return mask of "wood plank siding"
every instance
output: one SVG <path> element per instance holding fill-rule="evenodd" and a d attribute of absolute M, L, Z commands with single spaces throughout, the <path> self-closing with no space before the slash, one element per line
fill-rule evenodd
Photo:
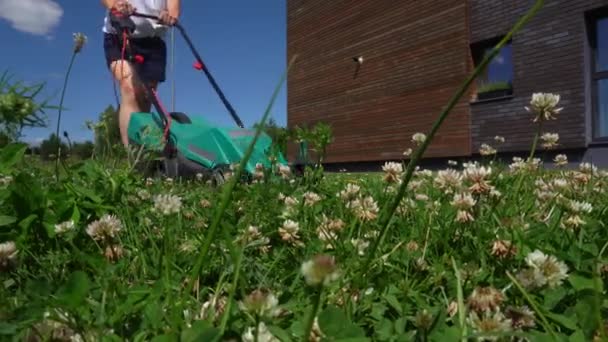
<path fill-rule="evenodd" d="M 327 122 L 333 129 L 335 141 L 328 149 L 327 163 L 379 162 L 401 158 L 404 150 L 411 146 L 410 137 L 417 132 L 428 132 L 440 112 L 473 69 L 472 45 L 502 36 L 533 6 L 533 0 L 437 0 L 421 1 L 399 0 L 287 0 L 287 58 L 297 54 L 298 59 L 288 79 L 288 127 L 312 125 L 319 121 Z M 483 143 L 494 145 L 494 136 L 499 135 L 506 137 L 506 144 L 498 146 L 499 151 L 522 153 L 529 149 L 535 129 L 525 108 L 534 92 L 553 92 L 561 95 L 564 109 L 557 120 L 546 124 L 544 132 L 554 132 L 560 135 L 560 148 L 586 148 L 591 141 L 592 109 L 589 46 L 585 15 L 587 11 L 608 5 L 608 0 L 552 0 L 512 39 L 512 95 L 486 102 L 474 102 L 475 87 L 460 101 L 427 151 L 425 157 L 474 157 Z M 353 57 L 363 56 L 363 63 L 359 68 Z M 291 145 L 288 155 L 294 160 L 295 150 Z"/>
<path fill-rule="evenodd" d="M 468 41 L 467 8 L 465 1 L 443 0 L 423 2 L 387 0 L 328 1 L 316 0 L 288 0 L 288 59 L 298 53 L 298 59 L 288 79 L 288 127 L 311 125 L 318 121 L 324 121 L 332 126 L 335 139 L 328 152 L 327 162 L 373 161 L 401 158 L 404 150 L 411 146 L 410 140 L 413 133 L 428 131 L 440 111 L 470 69 Z M 470 151 L 470 118 L 467 98 L 460 103 L 446 122 L 428 151 L 427 156 L 469 155 Z M 357 64 L 352 59 L 361 55 L 364 61 L 357 73 Z"/>

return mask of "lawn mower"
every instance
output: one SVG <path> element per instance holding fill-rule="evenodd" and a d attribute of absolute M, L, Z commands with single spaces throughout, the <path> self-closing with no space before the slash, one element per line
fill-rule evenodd
<path fill-rule="evenodd" d="M 147 85 L 143 85 L 146 94 L 157 113 L 138 112 L 132 113 L 128 128 L 128 136 L 130 144 L 156 153 L 160 156 L 153 167 L 156 172 L 172 178 L 188 178 L 201 175 L 215 182 L 223 182 L 225 173 L 232 164 L 240 163 L 255 136 L 255 130 L 246 128 L 223 93 L 180 23 L 175 23 L 175 27 L 179 30 L 196 59 L 194 68 L 203 72 L 222 101 L 238 127 L 219 127 L 200 116 L 191 116 L 181 112 L 167 112 L 162 105 L 155 91 Z M 270 151 L 273 142 L 269 136 L 262 131 L 255 144 L 251 155 L 243 170 L 243 175 L 249 179 L 255 171 L 256 164 L 260 164 L 267 168 L 271 166 Z M 142 56 L 134 55 L 126 42 L 135 29 L 135 25 L 130 16 L 123 15 L 119 12 L 112 11 L 109 16 L 113 26 L 120 32 L 119 36 L 124 47 L 125 54 L 124 58 L 134 63 L 145 63 Z M 287 165 L 287 161 L 281 153 L 274 153 L 275 165 Z M 156 20 L 160 19 L 155 16 L 138 13 L 131 15 Z"/>

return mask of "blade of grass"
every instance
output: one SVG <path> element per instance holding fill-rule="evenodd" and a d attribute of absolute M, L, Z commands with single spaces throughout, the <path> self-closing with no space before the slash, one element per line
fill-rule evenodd
<path fill-rule="evenodd" d="M 606 242 L 601 249 L 597 257 L 595 262 L 596 266 L 593 273 L 593 281 L 596 299 L 598 303 L 602 303 L 602 289 L 603 285 L 600 270 L 601 261 L 604 253 L 608 247 L 608 242 Z M 595 312 L 596 318 L 598 321 L 600 337 L 603 339 L 601 341 L 608 340 L 608 333 L 606 330 L 606 326 L 602 318 L 601 306 L 597 304 Z"/>
<path fill-rule="evenodd" d="M 238 285 L 239 281 L 242 262 L 244 255 L 244 249 L 242 248 L 239 252 L 236 258 L 235 265 L 235 271 L 233 279 L 232 285 L 229 290 L 228 298 L 226 303 L 226 307 L 222 319 L 220 329 L 220 334 L 218 334 L 216 341 L 220 339 L 224 334 L 230 317 L 232 302 L 233 302 Z"/>
<path fill-rule="evenodd" d="M 554 340 L 558 340 L 557 336 L 555 332 L 551 327 L 550 324 L 545 316 L 539 308 L 535 301 L 532 299 L 528 293 L 511 274 L 510 272 L 506 272 L 507 275 L 513 283 L 518 289 L 522 294 L 526 300 L 530 305 L 538 316 L 540 317 L 543 328 L 551 334 Z"/>
<path fill-rule="evenodd" d="M 58 144 L 56 152 L 55 150 L 56 155 L 55 166 L 55 177 L 58 182 L 59 176 L 59 164 L 61 149 L 61 138 L 59 134 L 60 128 L 61 117 L 62 117 L 63 104 L 68 81 L 74 62 L 77 53 L 75 50 L 72 54 L 70 61 L 64 80 L 63 88 L 59 106 L 58 117 L 56 127 L 56 137 L 58 140 Z"/>
<path fill-rule="evenodd" d="M 261 121 L 256 130 L 255 135 L 234 175 L 230 179 L 223 191 L 220 204 L 215 212 L 212 223 L 206 236 L 200 253 L 192 270 L 190 278 L 192 283 L 190 289 L 192 292 L 194 285 L 193 280 L 198 277 L 206 261 L 210 246 L 214 239 L 221 219 L 231 198 L 232 193 L 236 185 L 236 182 L 241 178 L 241 174 L 251 155 L 255 145 L 262 131 L 266 121 L 282 86 L 285 81 L 287 76 L 297 57 L 297 55 L 292 58 L 289 64 L 279 83 L 275 89 L 271 99 Z"/>
<path fill-rule="evenodd" d="M 512 28 L 508 33 L 491 51 L 475 69 L 471 75 L 465 80 L 456 93 L 450 100 L 435 122 L 425 140 L 415 152 L 411 160 L 403 177 L 402 183 L 394 199 L 383 211 L 380 217 L 380 226 L 381 231 L 371 247 L 368 257 L 362 270 L 364 271 L 369 270 L 369 266 L 377 251 L 381 242 L 386 234 L 389 226 L 389 223 L 403 197 L 414 172 L 416 166 L 435 135 L 444 121 L 468 89 L 471 84 L 500 51 L 500 50 L 513 36 L 517 32 L 544 6 L 544 0 L 537 0 L 534 5 Z"/>
<path fill-rule="evenodd" d="M 459 320 L 461 339 L 464 342 L 466 342 L 467 328 L 465 320 L 465 312 L 464 297 L 462 287 L 462 282 L 460 272 L 453 257 L 451 257 L 452 265 L 453 266 L 457 282 L 457 298 L 458 308 Z"/>

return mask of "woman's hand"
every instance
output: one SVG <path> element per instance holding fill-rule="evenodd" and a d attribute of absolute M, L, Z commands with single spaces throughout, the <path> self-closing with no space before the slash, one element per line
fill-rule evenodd
<path fill-rule="evenodd" d="M 133 14 L 136 10 L 129 2 L 128 0 L 117 0 L 114 5 L 114 8 L 125 15 L 129 15 Z"/>
<path fill-rule="evenodd" d="M 160 12 L 159 18 L 159 22 L 164 25 L 172 26 L 177 22 L 177 18 L 171 15 L 168 11 L 164 10 Z"/>

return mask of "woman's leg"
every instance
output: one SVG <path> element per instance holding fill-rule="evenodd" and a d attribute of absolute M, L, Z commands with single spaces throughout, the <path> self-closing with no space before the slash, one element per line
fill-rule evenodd
<path fill-rule="evenodd" d="M 128 147 L 129 143 L 128 136 L 128 126 L 132 112 L 139 112 L 147 109 L 142 107 L 142 105 L 147 108 L 145 98 L 145 92 L 131 64 L 124 60 L 118 60 L 113 62 L 112 62 L 110 67 L 115 79 L 118 81 L 121 95 L 121 100 L 119 114 L 119 123 L 121 139 L 124 146 Z"/>

